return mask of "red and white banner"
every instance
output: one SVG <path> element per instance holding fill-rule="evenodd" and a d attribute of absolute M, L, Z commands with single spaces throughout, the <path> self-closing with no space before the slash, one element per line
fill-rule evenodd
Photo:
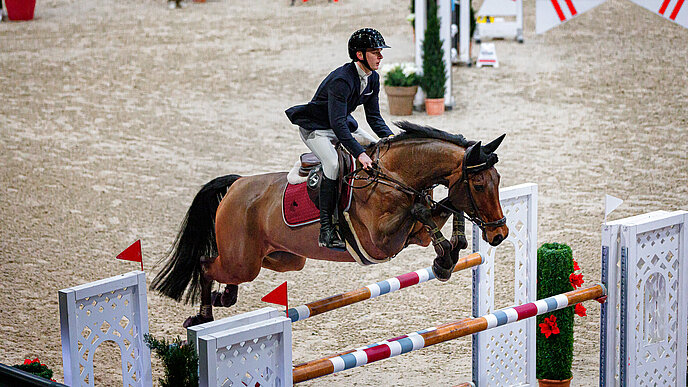
<path fill-rule="evenodd" d="M 684 4 L 684 0 L 629 0 L 634 3 L 643 7 L 659 15 L 684 27 L 688 28 L 688 4 Z"/>
<path fill-rule="evenodd" d="M 536 0 L 536 33 L 540 34 L 569 20 L 585 12 L 598 6 L 607 0 Z"/>

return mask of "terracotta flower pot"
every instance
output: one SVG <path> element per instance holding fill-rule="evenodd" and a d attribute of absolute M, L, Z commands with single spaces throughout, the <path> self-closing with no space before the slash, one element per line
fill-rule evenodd
<path fill-rule="evenodd" d="M 412 115 L 413 104 L 413 100 L 417 92 L 418 86 L 402 87 L 404 86 L 385 86 L 385 91 L 388 97 L 390 114 L 395 115 Z"/>
<path fill-rule="evenodd" d="M 9 20 L 16 21 L 21 21 L 32 20 L 34 17 L 34 12 L 35 8 L 36 0 L 5 0 L 5 4 L 7 9 L 7 13 Z"/>
<path fill-rule="evenodd" d="M 425 103 L 426 111 L 428 115 L 443 115 L 445 108 L 444 102 L 444 98 L 426 98 Z"/>
<path fill-rule="evenodd" d="M 558 380 L 542 379 L 538 379 L 538 383 L 540 387 L 569 387 L 572 379 L 572 377 L 565 380 Z"/>

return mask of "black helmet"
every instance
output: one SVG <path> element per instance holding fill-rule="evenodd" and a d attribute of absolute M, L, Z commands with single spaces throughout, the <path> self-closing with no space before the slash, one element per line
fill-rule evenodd
<path fill-rule="evenodd" d="M 349 55 L 352 60 L 357 60 L 356 52 L 360 51 L 364 52 L 371 49 L 390 48 L 386 44 L 382 35 L 377 30 L 370 28 L 365 28 L 357 30 L 353 33 L 348 42 L 348 49 Z"/>

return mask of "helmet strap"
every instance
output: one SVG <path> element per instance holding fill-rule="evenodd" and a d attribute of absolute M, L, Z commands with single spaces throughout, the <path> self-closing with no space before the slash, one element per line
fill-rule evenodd
<path fill-rule="evenodd" d="M 373 71 L 371 67 L 368 62 L 366 52 L 367 54 L 367 50 L 362 50 L 363 55 L 364 59 L 362 60 L 357 60 L 360 62 L 370 71 L 372 72 Z"/>

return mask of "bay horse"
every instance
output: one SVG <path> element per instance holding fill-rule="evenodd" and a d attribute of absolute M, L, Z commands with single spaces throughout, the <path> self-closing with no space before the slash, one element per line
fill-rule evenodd
<path fill-rule="evenodd" d="M 354 171 L 353 196 L 348 212 L 348 218 L 363 250 L 373 259 L 382 261 L 393 257 L 409 244 L 429 245 L 432 240 L 439 255 L 432 267 L 439 280 L 447 280 L 458 258 L 458 251 L 467 246 L 463 231 L 464 213 L 482 229 L 484 239 L 494 247 L 506 239 L 509 231 L 500 205 L 498 188 L 500 176 L 494 166 L 497 160 L 496 150 L 505 135 L 485 145 L 430 127 L 404 122 L 397 122 L 402 133 L 370 145 L 366 151 L 374 161 L 375 170 L 367 172 L 359 168 Z M 185 327 L 213 320 L 212 306 L 232 306 L 236 301 L 239 284 L 254 280 L 262 268 L 281 272 L 302 270 L 308 258 L 339 262 L 355 262 L 349 251 L 337 251 L 318 246 L 319 222 L 291 229 L 283 220 L 281 197 L 287 183 L 287 172 L 247 176 L 229 175 L 216 178 L 203 186 L 194 198 L 164 266 L 152 282 L 153 289 L 178 301 L 186 294 L 185 302 L 201 300 L 200 313 L 185 320 Z M 454 229 L 451 241 L 446 241 L 439 230 L 453 213 Z M 432 188 L 438 185 L 448 186 L 448 197 L 438 202 L 431 199 Z M 212 292 L 214 280 L 227 285 L 223 293 Z"/>

